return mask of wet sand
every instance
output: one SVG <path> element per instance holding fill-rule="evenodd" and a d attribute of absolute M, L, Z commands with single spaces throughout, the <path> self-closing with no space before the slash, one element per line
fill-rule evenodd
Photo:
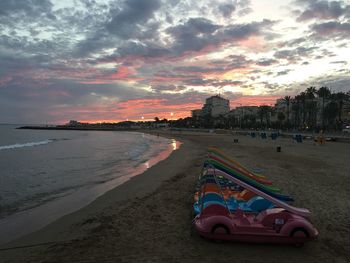
<path fill-rule="evenodd" d="M 16 246 L 53 242 L 34 247 L 0 251 L 0 262 L 191 262 L 350 262 L 350 179 L 350 143 L 327 142 L 324 146 L 314 145 L 313 141 L 305 141 L 301 144 L 294 143 L 289 139 L 281 139 L 277 141 L 265 140 L 243 136 L 235 136 L 239 143 L 233 143 L 233 134 L 203 134 L 179 132 L 164 132 L 159 135 L 180 140 L 185 143 L 167 159 L 160 162 L 145 172 L 102 196 L 85 208 L 64 217 L 43 229 L 9 245 Z M 228 242 L 218 244 L 199 237 L 191 228 L 193 196 L 196 181 L 201 170 L 208 146 L 217 146 L 248 167 L 259 168 L 285 193 L 294 197 L 296 206 L 308 208 L 312 213 L 312 221 L 320 233 L 318 240 L 308 243 L 303 247 L 249 244 Z M 276 152 L 276 146 L 281 146 L 282 152 Z"/>

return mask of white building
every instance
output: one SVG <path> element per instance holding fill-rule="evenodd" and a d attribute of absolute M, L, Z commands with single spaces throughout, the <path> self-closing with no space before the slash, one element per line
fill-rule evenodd
<path fill-rule="evenodd" d="M 204 105 L 202 109 L 202 114 L 205 115 L 210 115 L 213 117 L 218 117 L 218 116 L 227 114 L 230 110 L 229 104 L 229 100 L 223 98 L 218 95 L 217 95 L 206 99 L 206 103 Z"/>

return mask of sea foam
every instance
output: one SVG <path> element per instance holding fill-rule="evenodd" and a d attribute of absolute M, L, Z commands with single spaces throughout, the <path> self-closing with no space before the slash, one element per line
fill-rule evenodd
<path fill-rule="evenodd" d="M 31 147 L 41 145 L 47 144 L 52 142 L 55 141 L 51 139 L 47 139 L 47 140 L 35 142 L 31 142 L 20 144 L 16 144 L 0 146 L 0 150 L 17 149 L 15 148 Z"/>

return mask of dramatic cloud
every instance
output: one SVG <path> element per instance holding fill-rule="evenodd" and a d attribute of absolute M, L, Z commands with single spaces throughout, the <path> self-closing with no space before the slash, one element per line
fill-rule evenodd
<path fill-rule="evenodd" d="M 179 54 L 188 51 L 199 51 L 205 47 L 215 42 L 213 33 L 217 30 L 220 26 L 214 24 L 209 20 L 202 18 L 190 18 L 186 23 L 172 27 L 167 29 L 167 33 L 171 35 L 173 39 L 174 47 L 175 51 Z"/>
<path fill-rule="evenodd" d="M 4 0 L 0 2 L 0 15 L 1 19 L 12 17 L 21 18 L 24 20 L 26 19 L 35 18 L 39 17 L 46 16 L 52 19 L 56 18 L 51 14 L 53 5 L 49 0 L 28 0 L 18 1 L 8 0 Z"/>
<path fill-rule="evenodd" d="M 223 3 L 218 6 L 218 10 L 224 17 L 229 18 L 236 9 L 236 4 L 238 3 L 227 2 L 225 3 Z"/>
<path fill-rule="evenodd" d="M 213 49 L 229 43 L 236 46 L 240 41 L 248 39 L 249 37 L 261 35 L 263 34 L 263 29 L 268 26 L 273 24 L 273 22 L 269 20 L 265 20 L 261 22 L 254 22 L 246 24 L 238 24 L 223 26 L 216 25 L 212 21 L 201 18 L 191 18 L 186 23 L 173 27 L 167 29 L 167 31 L 173 38 L 173 45 L 172 49 L 178 54 L 183 54 L 184 52 L 195 51 L 200 51 L 206 48 Z"/>
<path fill-rule="evenodd" d="M 286 94 L 294 94 L 313 81 L 321 85 L 329 83 L 334 90 L 344 90 L 350 87 L 348 80 L 350 55 L 348 42 L 350 33 L 349 18 L 349 1 L 290 0 L 279 2 L 268 0 L 205 0 L 201 1 L 153 0 L 146 1 L 132 0 L 77 0 L 73 1 L 51 0 L 2 0 L 0 6 L 0 110 L 7 113 L 0 115 L 0 122 L 26 123 L 65 122 L 71 119 L 86 121 L 102 121 L 137 120 L 141 118 L 169 118 L 170 111 L 174 113 L 174 118 L 190 116 L 190 109 L 199 108 L 207 97 L 220 93 L 231 101 L 231 106 L 254 104 L 273 104 L 275 99 Z"/>
<path fill-rule="evenodd" d="M 277 63 L 278 61 L 274 59 L 262 59 L 258 61 L 257 62 L 256 64 L 260 66 L 270 66 Z"/>
<path fill-rule="evenodd" d="M 312 30 L 318 35 L 316 36 L 326 36 L 331 37 L 331 36 L 335 37 L 350 38 L 350 23 L 343 23 L 335 21 L 331 21 L 331 22 L 322 23 L 320 24 L 316 24 L 312 26 Z"/>
<path fill-rule="evenodd" d="M 276 59 L 285 59 L 291 62 L 295 63 L 306 58 L 311 58 L 313 54 L 313 52 L 318 48 L 314 47 L 300 47 L 299 45 L 299 47 L 292 49 L 285 49 L 277 51 L 274 55 Z"/>
<path fill-rule="evenodd" d="M 321 20 L 337 19 L 346 14 L 350 14 L 350 7 L 349 5 L 345 5 L 343 1 L 319 1 L 315 0 L 309 1 L 301 1 L 299 0 L 298 2 L 303 5 L 307 4 L 306 10 L 304 10 L 298 18 L 297 20 L 300 21 L 304 21 L 314 19 L 323 19 Z"/>
<path fill-rule="evenodd" d="M 170 54 L 170 50 L 152 43 L 143 43 L 132 41 L 130 41 L 117 48 L 117 56 L 122 57 L 133 56 L 137 57 L 152 58 L 161 57 Z"/>
<path fill-rule="evenodd" d="M 147 27 L 145 26 L 154 15 L 155 11 L 160 8 L 160 0 L 149 0 L 145 1 L 133 0 L 129 0 L 124 2 L 122 6 L 117 8 L 110 11 L 112 18 L 106 25 L 106 29 L 111 33 L 123 39 L 127 39 L 134 38 L 138 39 L 151 38 L 154 34 L 157 28 L 157 24 L 152 25 Z"/>

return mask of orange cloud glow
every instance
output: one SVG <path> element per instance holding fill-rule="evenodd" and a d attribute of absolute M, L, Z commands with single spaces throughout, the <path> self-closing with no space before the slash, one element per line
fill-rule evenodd
<path fill-rule="evenodd" d="M 193 103 L 173 104 L 169 104 L 169 101 L 165 99 L 137 99 L 135 100 L 130 100 L 118 103 L 117 107 L 120 114 L 122 114 L 126 118 L 136 120 L 141 120 L 142 115 L 145 119 L 153 119 L 154 117 L 165 118 L 169 119 L 172 111 L 175 114 L 172 118 L 176 119 L 190 116 L 190 111 L 196 108 L 201 107 L 201 103 Z"/>
<path fill-rule="evenodd" d="M 166 99 L 136 99 L 134 100 L 130 100 L 117 103 L 112 103 L 104 105 L 97 104 L 91 105 L 69 106 L 61 107 L 51 110 L 50 115 L 54 117 L 65 116 L 67 118 L 63 121 L 59 121 L 59 123 L 64 123 L 71 119 L 75 119 L 84 122 L 98 123 L 105 122 L 116 122 L 129 120 L 130 121 L 145 121 L 154 120 L 155 116 L 161 119 L 165 118 L 168 119 L 177 119 L 191 116 L 191 110 L 202 107 L 202 103 L 190 103 L 172 104 Z"/>

